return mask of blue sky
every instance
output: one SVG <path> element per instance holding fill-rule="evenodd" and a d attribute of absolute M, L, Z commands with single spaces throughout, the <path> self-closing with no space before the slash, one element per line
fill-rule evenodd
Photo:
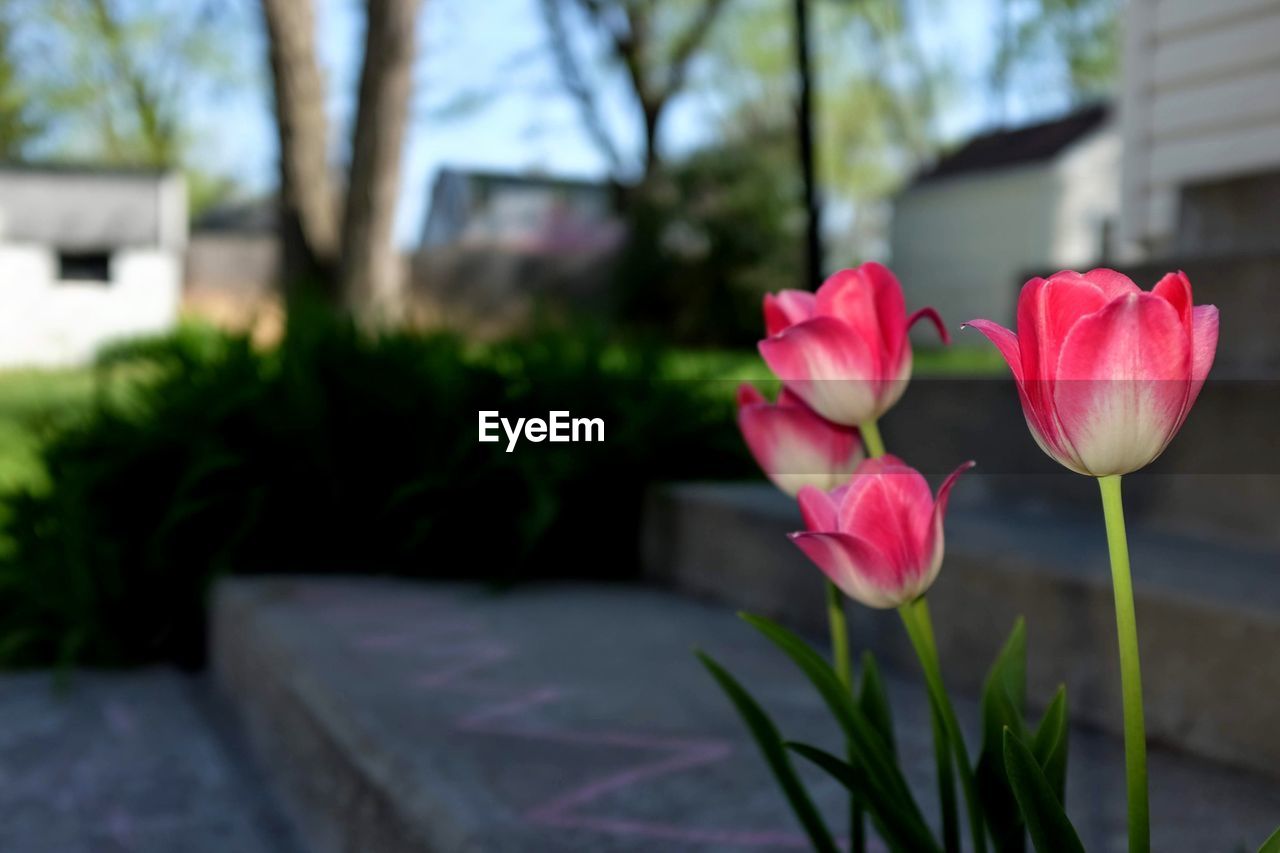
<path fill-rule="evenodd" d="M 416 245 L 426 210 L 430 181 L 440 166 L 542 171 L 559 175 L 596 176 L 605 172 L 605 162 L 581 131 L 572 104 L 557 91 L 555 69 L 544 48 L 545 36 L 536 0 L 428 0 L 419 26 L 420 56 L 413 113 L 404 152 L 402 197 L 397 215 L 397 240 L 401 246 Z M 255 83 L 197 108 L 196 120 L 202 134 L 198 150 L 214 170 L 236 176 L 254 191 L 267 191 L 276 180 L 276 145 L 261 33 L 252 25 L 253 35 L 236 48 Z M 923 0 L 926 15 L 919 36 L 928 51 L 946 51 L 955 64 L 962 95 L 943 118 L 944 132 L 956 138 L 989 123 L 994 111 L 981 85 L 996 26 L 993 0 Z M 360 0 L 316 0 L 321 57 L 328 75 L 335 158 L 341 158 L 352 113 L 362 45 L 363 14 Z M 664 125 L 664 149 L 673 153 L 693 147 L 704 139 L 708 105 L 692 94 L 674 103 Z M 623 86 L 609 88 L 603 106 L 616 137 L 635 139 L 634 117 Z M 257 23 L 256 0 L 237 0 L 248 22 Z M 1011 108 L 1012 117 L 1041 111 L 1034 102 Z"/>

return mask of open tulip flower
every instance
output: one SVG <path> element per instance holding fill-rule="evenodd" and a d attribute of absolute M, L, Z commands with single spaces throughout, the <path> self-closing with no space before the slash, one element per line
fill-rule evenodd
<path fill-rule="evenodd" d="M 843 270 L 829 277 L 814 294 L 793 289 L 765 296 L 764 305 L 767 338 L 759 343 L 759 350 L 766 363 L 794 394 L 829 421 L 858 427 L 876 420 L 900 399 L 912 372 L 912 350 L 906 333 L 917 320 L 928 317 L 935 325 L 945 343 L 949 338 L 935 309 L 925 308 L 907 316 L 901 286 L 891 271 L 878 263 L 866 263 L 855 269 Z"/>
<path fill-rule="evenodd" d="M 804 485 L 829 490 L 848 482 L 853 472 L 864 457 L 857 429 L 829 422 L 811 410 L 793 394 L 783 388 L 776 403 L 769 403 L 753 385 L 744 384 L 739 387 L 737 397 L 739 427 L 754 458 L 772 482 L 785 493 L 794 497 Z"/>
<path fill-rule="evenodd" d="M 1125 275 L 1101 268 L 1086 273 L 1060 272 L 1047 279 L 1034 278 L 1022 288 L 1017 307 L 1017 333 L 985 319 L 968 322 L 992 341 L 1008 363 L 1017 385 L 1025 418 L 1036 441 L 1047 454 L 1074 472 L 1099 477 L 1129 473 L 1145 466 L 1160 455 L 1183 424 L 1204 383 L 1214 358 L 1218 336 L 1218 310 L 1212 305 L 1193 306 L 1191 284 L 1183 273 L 1169 273 L 1146 293 Z"/>
<path fill-rule="evenodd" d="M 923 475 L 890 454 L 861 463 L 849 484 L 826 493 L 810 485 L 797 494 L 807 530 L 789 536 L 841 591 L 853 599 L 873 608 L 895 608 L 916 600 L 931 586 L 941 567 L 944 549 L 943 521 L 950 492 L 959 475 L 974 465 L 969 461 L 948 476 L 934 497 Z"/>

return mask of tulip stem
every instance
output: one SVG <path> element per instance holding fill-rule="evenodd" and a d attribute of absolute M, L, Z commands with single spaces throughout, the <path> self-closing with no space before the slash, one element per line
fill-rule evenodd
<path fill-rule="evenodd" d="M 870 458 L 878 458 L 886 454 L 886 450 L 878 426 L 877 421 L 873 419 L 859 425 L 859 429 L 865 449 Z"/>
<path fill-rule="evenodd" d="M 1121 671 L 1128 808 L 1129 853 L 1148 853 L 1150 848 L 1149 833 L 1149 816 L 1145 729 L 1136 616 L 1124 517 L 1120 474 L 1099 478 L 1111 564 Z"/>
<path fill-rule="evenodd" d="M 856 701 L 857 696 L 854 686 L 846 618 L 843 606 L 843 595 L 835 584 L 828 581 L 825 585 L 830 638 L 835 671 L 841 683 Z M 857 796 L 850 794 L 850 853 L 865 853 L 865 831 L 862 807 Z M 855 760 L 857 754 L 851 743 L 848 748 L 851 763 Z"/>
<path fill-rule="evenodd" d="M 920 661 L 924 674 L 934 721 L 934 735 L 948 742 L 955 759 L 966 803 L 974 852 L 985 853 L 986 847 L 985 823 L 977 789 L 977 784 L 959 723 L 943 682 L 931 617 L 926 600 L 922 597 L 915 601 L 901 606 L 899 612 L 910 640 Z M 938 753 L 940 793 L 945 805 L 950 784 L 948 762 L 943 760 L 941 748 Z M 953 815 L 948 817 L 945 835 L 954 834 Z"/>
<path fill-rule="evenodd" d="M 836 585 L 828 581 L 826 585 L 826 597 L 831 646 L 835 670 L 842 684 L 851 691 L 853 683 L 851 661 L 849 650 L 846 619 L 844 611 L 842 594 Z"/>

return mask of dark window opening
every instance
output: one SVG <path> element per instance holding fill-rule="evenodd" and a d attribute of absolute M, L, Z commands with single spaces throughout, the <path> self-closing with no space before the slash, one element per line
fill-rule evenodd
<path fill-rule="evenodd" d="M 93 282 L 106 284 L 110 282 L 110 254 L 106 252 L 84 251 L 69 252 L 63 251 L 58 254 L 59 269 L 58 278 L 63 281 Z"/>

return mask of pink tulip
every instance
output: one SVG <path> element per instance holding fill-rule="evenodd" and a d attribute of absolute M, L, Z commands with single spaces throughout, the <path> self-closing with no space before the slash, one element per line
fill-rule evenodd
<path fill-rule="evenodd" d="M 772 482 L 781 490 L 793 497 L 805 485 L 827 490 L 846 483 L 863 457 L 862 446 L 856 429 L 831 423 L 815 413 L 784 388 L 780 393 L 776 404 L 770 404 L 752 385 L 744 384 L 738 388 L 738 423 L 745 440 L 754 458 Z"/>
<path fill-rule="evenodd" d="M 1204 383 L 1215 356 L 1218 336 L 1218 309 L 1211 305 L 1193 306 L 1191 285 L 1184 273 L 1169 273 L 1146 293 L 1125 276 L 1111 270 L 1099 269 L 1083 274 L 1064 270 L 1047 279 L 1033 278 L 1022 288 L 1017 309 L 1017 334 L 986 319 L 969 322 L 995 344 L 1012 370 L 1026 420 L 1036 441 L 1047 454 L 1071 470 L 1095 477 L 1124 474 L 1142 468 L 1160 455 L 1183 424 Z"/>
<path fill-rule="evenodd" d="M 969 461 L 949 475 L 934 498 L 923 475 L 895 457 L 888 455 L 862 462 L 849 485 L 827 492 L 808 486 L 799 492 L 799 502 L 808 532 L 790 533 L 790 537 L 835 585 L 852 598 L 873 608 L 893 608 L 912 602 L 926 592 L 940 571 L 944 549 L 943 521 L 950 492 L 959 475 L 975 465 Z"/>
<path fill-rule="evenodd" d="M 929 318 L 937 328 L 944 343 L 950 340 L 935 309 L 924 308 L 907 317 L 901 285 L 891 271 L 877 263 L 866 263 L 855 269 L 839 271 L 826 280 L 815 294 L 793 290 L 766 295 L 763 306 L 768 337 L 759 343 L 759 351 L 768 365 L 795 395 L 828 420 L 853 427 L 877 419 L 900 399 L 912 372 L 912 350 L 906 333 L 921 318 Z"/>

